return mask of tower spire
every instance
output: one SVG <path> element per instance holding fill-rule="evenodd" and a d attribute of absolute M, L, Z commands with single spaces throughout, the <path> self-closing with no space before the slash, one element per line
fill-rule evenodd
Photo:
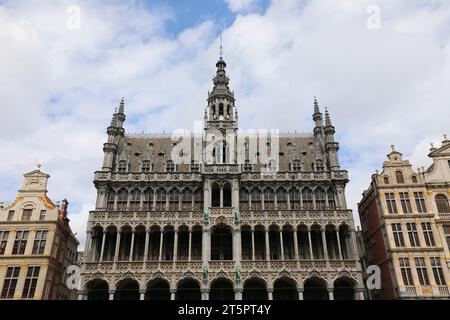
<path fill-rule="evenodd" d="M 327 127 L 331 127 L 332 125 L 332 124 L 331 120 L 330 115 L 327 108 L 325 108 L 325 126 Z"/>
<path fill-rule="evenodd" d="M 221 60 L 223 57 L 223 37 L 221 33 L 220 41 L 220 45 L 219 56 Z"/>
<path fill-rule="evenodd" d="M 125 104 L 124 97 L 122 97 L 119 107 L 119 111 L 118 113 L 120 114 L 124 114 Z"/>

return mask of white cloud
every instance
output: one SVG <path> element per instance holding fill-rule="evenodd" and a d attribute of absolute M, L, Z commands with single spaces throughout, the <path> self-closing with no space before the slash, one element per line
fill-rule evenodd
<path fill-rule="evenodd" d="M 252 8 L 252 7 L 260 1 L 258 0 L 225 0 L 225 1 L 228 5 L 231 11 L 236 12 L 244 11 Z"/>
<path fill-rule="evenodd" d="M 0 102 L 4 120 L 0 126 L 2 153 L 0 160 L 0 200 L 12 199 L 21 183 L 21 174 L 34 169 L 36 162 L 43 162 L 45 171 L 51 174 L 49 189 L 52 199 L 67 198 L 74 208 L 71 218 L 76 232 L 84 235 L 88 210 L 93 209 L 96 195 L 92 180 L 94 171 L 100 169 L 105 130 L 121 96 L 127 97 L 127 132 L 168 130 L 181 127 L 191 128 L 193 120 L 202 120 L 207 92 L 210 88 L 218 50 L 217 26 L 213 20 L 206 20 L 174 37 L 168 34 L 164 23 L 174 15 L 166 9 L 144 9 L 131 0 L 124 3 L 114 1 L 108 6 L 96 1 L 74 1 L 81 7 L 81 30 L 70 30 L 65 27 L 67 1 L 30 1 L 4 2 L 0 6 Z M 369 31 L 366 26 L 367 8 L 373 1 L 301 1 L 279 0 L 273 2 L 265 13 L 257 14 L 242 8 L 234 22 L 224 32 L 225 54 L 232 87 L 236 94 L 241 128 L 273 128 L 304 131 L 312 131 L 312 97 L 317 94 L 321 106 L 330 109 L 341 147 L 343 167 L 349 170 L 351 179 L 347 194 L 349 206 L 354 209 L 374 170 L 380 168 L 391 144 L 396 144 L 399 150 L 411 158 L 413 167 L 427 165 L 428 142 L 438 140 L 449 129 L 450 107 L 450 36 L 449 27 L 450 4 L 446 1 L 427 1 L 435 5 L 421 5 L 408 1 L 377 1 L 382 11 L 382 29 Z M 237 8 L 250 1 L 228 1 Z"/>

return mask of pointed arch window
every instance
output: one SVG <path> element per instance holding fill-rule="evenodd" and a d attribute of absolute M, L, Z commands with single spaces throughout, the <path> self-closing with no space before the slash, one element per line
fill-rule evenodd
<path fill-rule="evenodd" d="M 116 195 L 114 191 L 112 189 L 109 193 L 108 198 L 107 208 L 110 210 L 114 210 L 115 198 Z"/>
<path fill-rule="evenodd" d="M 287 193 L 285 189 L 283 188 L 279 188 L 277 191 L 276 195 L 277 201 L 277 209 L 283 210 L 287 209 Z"/>
<path fill-rule="evenodd" d="M 184 190 L 182 196 L 182 210 L 191 210 L 192 206 L 192 199 L 193 195 L 191 190 L 188 188 Z"/>
<path fill-rule="evenodd" d="M 174 211 L 179 210 L 179 193 L 177 189 L 171 189 L 169 193 L 169 210 Z"/>
<path fill-rule="evenodd" d="M 302 190 L 302 194 L 303 208 L 307 210 L 309 210 L 313 209 L 313 193 L 311 189 L 307 187 Z"/>
<path fill-rule="evenodd" d="M 321 188 L 320 187 L 316 189 L 314 193 L 315 197 L 316 209 L 318 210 L 322 210 L 326 208 L 326 200 L 325 191 Z"/>
<path fill-rule="evenodd" d="M 292 166 L 292 171 L 296 172 L 300 172 L 302 168 L 302 166 L 301 161 L 296 159 L 296 160 L 293 161 Z"/>
<path fill-rule="evenodd" d="M 316 171 L 319 172 L 324 172 L 325 170 L 325 166 L 323 160 L 317 160 L 315 166 L 316 164 Z"/>
<path fill-rule="evenodd" d="M 120 160 L 118 164 L 118 172 L 121 173 L 126 173 L 128 170 L 128 165 L 126 160 Z"/>
<path fill-rule="evenodd" d="M 335 193 L 334 192 L 332 189 L 328 189 L 327 194 L 328 201 L 328 205 L 330 209 L 335 209 L 336 207 Z"/>
<path fill-rule="evenodd" d="M 127 209 L 128 199 L 128 191 L 125 189 L 121 189 L 118 194 L 117 207 L 117 208 L 120 212 L 122 209 L 122 211 Z"/>
<path fill-rule="evenodd" d="M 262 207 L 261 200 L 262 202 L 261 192 L 259 189 L 255 188 L 253 188 L 251 194 L 251 208 L 255 210 L 260 210 Z"/>
<path fill-rule="evenodd" d="M 131 210 L 138 210 L 140 209 L 140 205 L 141 191 L 138 189 L 134 189 L 131 193 L 131 197 L 130 206 Z"/>
<path fill-rule="evenodd" d="M 167 160 L 166 165 L 166 171 L 169 172 L 174 172 L 175 170 L 175 165 L 173 161 L 171 160 Z"/>
<path fill-rule="evenodd" d="M 199 189 L 194 192 L 194 209 L 197 210 L 202 210 L 203 208 L 203 190 L 201 189 Z"/>
<path fill-rule="evenodd" d="M 200 165 L 193 160 L 191 162 L 191 167 L 190 167 L 192 172 L 199 172 L 200 170 Z"/>
<path fill-rule="evenodd" d="M 152 189 L 147 189 L 144 191 L 143 198 L 143 210 L 152 210 L 153 206 L 153 203 L 154 193 Z"/>
<path fill-rule="evenodd" d="M 144 160 L 142 163 L 142 172 L 147 173 L 151 171 L 151 164 L 150 160 Z"/>
<path fill-rule="evenodd" d="M 162 211 L 166 210 L 166 191 L 163 189 L 159 189 L 156 194 L 156 210 L 158 210 Z"/>
<path fill-rule="evenodd" d="M 398 184 L 403 184 L 405 183 L 403 173 L 400 171 L 396 171 L 395 176 L 396 174 L 396 180 Z"/>
<path fill-rule="evenodd" d="M 245 160 L 243 171 L 246 172 L 251 172 L 252 170 L 252 166 L 249 160 Z"/>
<path fill-rule="evenodd" d="M 384 184 L 389 184 L 390 182 L 389 183 L 389 178 L 388 177 L 384 177 Z"/>
<path fill-rule="evenodd" d="M 270 188 L 266 188 L 264 191 L 264 209 L 267 210 L 271 210 L 275 209 L 275 200 L 274 191 Z"/>
<path fill-rule="evenodd" d="M 241 189 L 240 192 L 240 209 L 243 210 L 248 210 L 249 208 L 249 194 L 247 190 L 248 189 Z"/>
<path fill-rule="evenodd" d="M 290 207 L 292 211 L 293 210 L 300 209 L 300 192 L 295 188 L 291 188 L 289 192 Z"/>

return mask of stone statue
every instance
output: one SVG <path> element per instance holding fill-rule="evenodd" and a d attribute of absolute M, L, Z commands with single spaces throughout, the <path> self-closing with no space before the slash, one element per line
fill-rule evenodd
<path fill-rule="evenodd" d="M 236 283 L 239 284 L 241 280 L 241 274 L 240 267 L 238 266 L 236 266 L 236 272 L 235 270 L 236 278 Z"/>
<path fill-rule="evenodd" d="M 209 275 L 208 266 L 205 265 L 203 268 L 203 280 L 206 284 L 208 280 L 208 273 Z"/>
<path fill-rule="evenodd" d="M 235 208 L 234 211 L 234 217 L 235 223 L 240 223 L 240 212 L 238 208 Z"/>
<path fill-rule="evenodd" d="M 205 222 L 209 222 L 209 210 L 208 208 L 204 208 L 203 214 L 204 220 Z"/>

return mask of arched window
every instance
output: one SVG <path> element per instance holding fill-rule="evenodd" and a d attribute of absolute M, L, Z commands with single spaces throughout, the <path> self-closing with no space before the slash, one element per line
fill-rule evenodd
<path fill-rule="evenodd" d="M 159 189 L 156 194 L 156 210 L 166 210 L 166 191 L 163 189 Z"/>
<path fill-rule="evenodd" d="M 266 188 L 264 191 L 264 209 L 267 210 L 271 210 L 275 209 L 274 206 L 274 191 L 270 188 Z"/>
<path fill-rule="evenodd" d="M 151 162 L 148 160 L 144 160 L 142 163 L 142 172 L 147 173 L 151 171 Z"/>
<path fill-rule="evenodd" d="M 200 170 L 200 165 L 193 160 L 191 162 L 191 171 L 194 172 L 199 172 Z"/>
<path fill-rule="evenodd" d="M 256 188 L 253 188 L 251 194 L 251 208 L 255 210 L 260 210 L 262 207 L 261 201 L 262 199 L 260 190 Z"/>
<path fill-rule="evenodd" d="M 403 173 L 400 171 L 396 171 L 395 176 L 396 174 L 396 180 L 398 184 L 402 184 L 405 183 Z"/>
<path fill-rule="evenodd" d="M 174 188 L 169 191 L 169 210 L 170 210 L 174 211 L 179 210 L 179 195 L 178 190 Z"/>
<path fill-rule="evenodd" d="M 302 194 L 303 208 L 307 210 L 313 209 L 313 194 L 311 189 L 307 187 L 302 190 Z"/>
<path fill-rule="evenodd" d="M 127 209 L 128 195 L 128 191 L 125 189 L 121 189 L 118 194 L 117 209 L 120 210 L 125 210 Z"/>
<path fill-rule="evenodd" d="M 130 204 L 131 210 L 139 210 L 140 206 L 141 191 L 138 189 L 133 189 L 133 190 L 131 193 L 131 199 Z"/>
<path fill-rule="evenodd" d="M 231 207 L 232 205 L 232 189 L 230 183 L 225 183 L 223 186 L 223 207 Z"/>
<path fill-rule="evenodd" d="M 144 191 L 143 206 L 143 210 L 151 210 L 153 207 L 153 198 L 154 194 L 152 189 L 147 189 Z"/>
<path fill-rule="evenodd" d="M 277 209 L 287 209 L 287 193 L 285 189 L 283 188 L 279 188 L 277 191 L 276 195 L 277 199 Z"/>
<path fill-rule="evenodd" d="M 315 166 L 316 164 L 316 171 L 319 172 L 323 172 L 325 170 L 325 166 L 323 161 L 321 160 L 317 160 Z"/>
<path fill-rule="evenodd" d="M 182 210 L 191 210 L 192 206 L 192 192 L 190 189 L 186 189 L 183 191 L 182 200 Z"/>
<path fill-rule="evenodd" d="M 295 188 L 291 188 L 289 192 L 290 208 L 291 210 L 300 209 L 300 195 L 299 191 Z"/>
<path fill-rule="evenodd" d="M 384 177 L 384 184 L 389 184 L 390 182 L 389 183 L 389 178 L 388 177 Z"/>
<path fill-rule="evenodd" d="M 328 188 L 327 195 L 328 201 L 328 205 L 330 209 L 334 209 L 336 208 L 336 204 L 335 195 L 334 191 L 330 188 L 329 190 Z"/>
<path fill-rule="evenodd" d="M 121 173 L 126 173 L 128 168 L 127 161 L 123 160 L 121 160 L 120 162 L 119 160 L 118 167 L 118 172 Z"/>
<path fill-rule="evenodd" d="M 437 207 L 439 213 L 448 213 L 450 212 L 449 207 L 449 205 L 447 197 L 444 195 L 438 194 L 435 198 L 436 203 Z"/>
<path fill-rule="evenodd" d="M 326 203 L 325 192 L 322 188 L 318 187 L 320 188 L 316 188 L 315 193 L 315 198 L 316 208 L 317 210 L 321 210 L 326 208 Z"/>
<path fill-rule="evenodd" d="M 212 187 L 212 203 L 211 201 L 212 207 L 220 207 L 220 186 L 218 183 L 214 183 Z"/>
<path fill-rule="evenodd" d="M 243 210 L 248 210 L 249 208 L 249 194 L 247 190 L 248 189 L 241 189 L 240 192 L 240 209 Z"/>
<path fill-rule="evenodd" d="M 418 181 L 416 176 L 412 176 L 412 181 L 413 183 L 417 183 Z"/>
<path fill-rule="evenodd" d="M 302 168 L 302 166 L 301 161 L 296 159 L 296 160 L 293 161 L 292 166 L 292 171 L 296 172 L 300 172 Z"/>
<path fill-rule="evenodd" d="M 252 166 L 249 160 L 245 160 L 244 166 L 243 169 L 244 172 L 251 172 L 252 170 Z"/>
<path fill-rule="evenodd" d="M 107 207 L 110 210 L 114 210 L 115 198 L 116 195 L 114 191 L 112 189 L 109 193 Z"/>
<path fill-rule="evenodd" d="M 194 192 L 194 209 L 197 210 L 202 210 L 203 208 L 203 190 L 201 189 L 199 189 Z"/>
<path fill-rule="evenodd" d="M 219 117 L 221 116 L 224 116 L 224 106 L 223 104 L 219 104 L 219 115 L 218 113 Z"/>
<path fill-rule="evenodd" d="M 166 165 L 166 171 L 169 172 L 174 172 L 175 170 L 175 165 L 172 160 L 167 160 Z"/>

